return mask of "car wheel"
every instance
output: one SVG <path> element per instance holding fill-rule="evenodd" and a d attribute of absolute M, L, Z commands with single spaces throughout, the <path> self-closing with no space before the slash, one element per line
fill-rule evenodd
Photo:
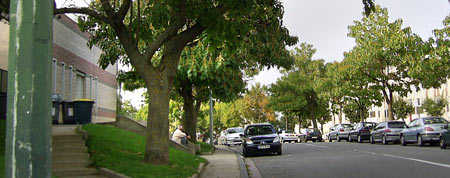
<path fill-rule="evenodd" d="M 246 157 L 250 157 L 250 156 L 249 152 L 244 149 L 243 150 L 243 156 Z"/>
<path fill-rule="evenodd" d="M 352 142 L 351 136 L 349 134 L 348 138 L 348 142 Z"/>
<path fill-rule="evenodd" d="M 441 150 L 442 149 L 446 149 L 447 146 L 446 143 L 445 143 L 443 138 L 441 136 L 440 138 L 440 142 L 439 140 Z"/>
<path fill-rule="evenodd" d="M 423 147 L 425 144 L 420 134 L 419 136 L 418 134 L 417 139 L 417 144 L 420 146 L 418 147 Z"/>
<path fill-rule="evenodd" d="M 400 138 L 400 142 L 402 146 L 406 146 L 407 144 L 407 143 L 403 135 L 401 135 Z"/>
<path fill-rule="evenodd" d="M 338 143 L 339 142 L 341 141 L 339 135 L 336 135 L 336 139 Z"/>
<path fill-rule="evenodd" d="M 370 142 L 371 144 L 375 144 L 375 142 L 373 136 L 370 136 Z"/>
<path fill-rule="evenodd" d="M 385 144 L 389 144 L 388 143 L 385 136 L 383 134 L 382 139 L 382 144 L 387 145 Z"/>
<path fill-rule="evenodd" d="M 332 142 L 332 139 L 330 134 L 328 137 L 328 141 L 331 142 Z"/>
<path fill-rule="evenodd" d="M 360 135 L 358 135 L 357 139 L 359 143 L 362 143 L 363 141 Z"/>
<path fill-rule="evenodd" d="M 277 155 L 282 155 L 282 151 L 281 149 L 278 153 L 277 151 Z"/>

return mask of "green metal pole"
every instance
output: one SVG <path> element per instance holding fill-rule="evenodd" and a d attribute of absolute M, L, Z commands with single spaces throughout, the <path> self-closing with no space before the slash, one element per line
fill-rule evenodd
<path fill-rule="evenodd" d="M 51 107 L 51 73 L 53 17 L 53 0 L 11 0 L 10 13 L 10 33 L 9 44 L 8 77 L 7 116 L 6 143 L 5 152 L 5 177 L 12 178 L 18 177 L 19 178 L 25 177 L 46 178 L 51 177 Z"/>

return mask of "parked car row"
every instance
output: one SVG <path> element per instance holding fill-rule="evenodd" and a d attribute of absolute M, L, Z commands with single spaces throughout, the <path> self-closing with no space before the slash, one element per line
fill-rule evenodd
<path fill-rule="evenodd" d="M 346 124 L 337 124 L 331 129 L 327 136 L 330 143 L 335 140 L 339 141 L 343 140 L 347 140 L 348 142 L 357 141 L 361 143 L 365 140 L 369 140 L 370 143 L 374 144 L 379 141 L 383 144 L 388 144 L 389 142 L 396 143 L 401 143 L 402 146 L 406 146 L 407 144 L 416 143 L 421 147 L 425 145 L 425 143 L 439 143 L 441 148 L 444 149 L 450 144 L 450 139 L 449 122 L 445 119 L 441 117 L 423 117 L 413 120 L 408 126 L 402 121 L 386 121 L 378 124 L 373 122 L 361 122 L 354 125 Z"/>

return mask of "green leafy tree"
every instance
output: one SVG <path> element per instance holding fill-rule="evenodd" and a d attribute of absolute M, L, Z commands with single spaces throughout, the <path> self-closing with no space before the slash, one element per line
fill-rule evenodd
<path fill-rule="evenodd" d="M 429 98 L 427 98 L 425 99 L 423 105 L 422 103 L 422 108 L 427 112 L 429 116 L 442 116 L 444 113 L 444 109 L 448 103 L 448 102 L 445 98 L 441 97 L 439 97 L 434 100 Z"/>
<path fill-rule="evenodd" d="M 219 117 L 220 120 L 224 127 L 224 128 L 237 127 L 244 127 L 246 123 L 245 121 L 244 114 L 242 108 L 244 108 L 244 103 L 242 97 L 231 102 L 225 103 L 219 103 L 215 105 L 215 111 L 216 109 L 218 115 L 215 117 Z"/>
<path fill-rule="evenodd" d="M 138 111 L 133 105 L 132 105 L 130 100 L 126 100 L 122 102 L 120 106 L 121 106 L 121 109 L 119 111 L 119 115 L 122 115 L 127 116 L 133 119 L 136 119 L 136 117 L 135 117 Z"/>
<path fill-rule="evenodd" d="M 268 106 L 269 101 L 267 95 L 266 96 L 267 89 L 265 86 L 261 86 L 260 83 L 256 83 L 256 84 L 252 86 L 250 90 L 244 95 L 243 100 L 244 104 L 243 113 L 245 118 L 251 123 L 258 123 L 274 121 L 276 119 L 274 111 L 270 108 Z"/>
<path fill-rule="evenodd" d="M 365 110 L 361 111 L 361 110 L 355 102 L 354 100 L 349 100 L 345 106 L 343 108 L 343 112 L 344 112 L 346 117 L 350 122 L 351 123 L 355 123 L 363 121 L 363 119 L 367 118 L 368 116 L 368 110 Z"/>
<path fill-rule="evenodd" d="M 361 21 L 355 21 L 354 24 L 348 27 L 349 31 L 348 36 L 355 38 L 356 45 L 345 57 L 352 59 L 352 66 L 359 76 L 366 77 L 368 82 L 371 83 L 371 88 L 378 89 L 383 95 L 384 100 L 388 106 L 388 119 L 393 121 L 392 107 L 393 99 L 393 93 L 397 93 L 401 96 L 405 96 L 410 92 L 412 86 L 418 87 L 422 80 L 414 77 L 416 69 L 425 59 L 425 54 L 432 48 L 428 44 L 421 39 L 418 35 L 413 33 L 409 27 L 402 28 L 403 21 L 399 18 L 393 22 L 389 22 L 387 9 L 376 6 L 374 12 L 367 17 L 363 17 Z"/>
<path fill-rule="evenodd" d="M 407 118 L 408 115 L 414 113 L 414 108 L 412 104 L 406 101 L 399 97 L 397 98 L 395 98 L 392 109 L 393 109 L 394 116 L 398 119 L 402 119 L 403 122 L 405 118 Z"/>
<path fill-rule="evenodd" d="M 312 57 L 316 51 L 313 46 L 305 43 L 301 43 L 300 48 L 296 48 L 292 54 L 295 59 L 294 65 L 292 69 L 288 69 L 281 71 L 284 75 L 276 83 L 271 85 L 271 89 L 270 106 L 275 110 L 283 113 L 283 115 L 294 115 L 298 116 L 293 118 L 297 118 L 299 123 L 312 121 L 314 128 L 318 128 L 317 119 L 328 114 L 328 103 L 329 99 L 326 93 L 328 87 L 325 80 L 326 74 L 326 66 L 323 60 L 312 60 Z"/>

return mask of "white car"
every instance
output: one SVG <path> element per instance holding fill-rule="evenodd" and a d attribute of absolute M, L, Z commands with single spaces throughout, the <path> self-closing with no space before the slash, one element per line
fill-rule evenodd
<path fill-rule="evenodd" d="M 234 127 L 236 128 L 229 128 L 225 130 L 225 145 L 229 146 L 232 145 L 238 145 L 242 144 L 242 138 L 239 136 L 244 133 L 242 132 L 244 131 L 243 128 L 239 127 Z"/>
<path fill-rule="evenodd" d="M 281 139 L 281 141 L 282 143 L 287 142 L 298 142 L 298 136 L 294 131 L 286 130 L 288 131 L 284 130 L 280 132 L 279 131 L 279 135 Z"/>

